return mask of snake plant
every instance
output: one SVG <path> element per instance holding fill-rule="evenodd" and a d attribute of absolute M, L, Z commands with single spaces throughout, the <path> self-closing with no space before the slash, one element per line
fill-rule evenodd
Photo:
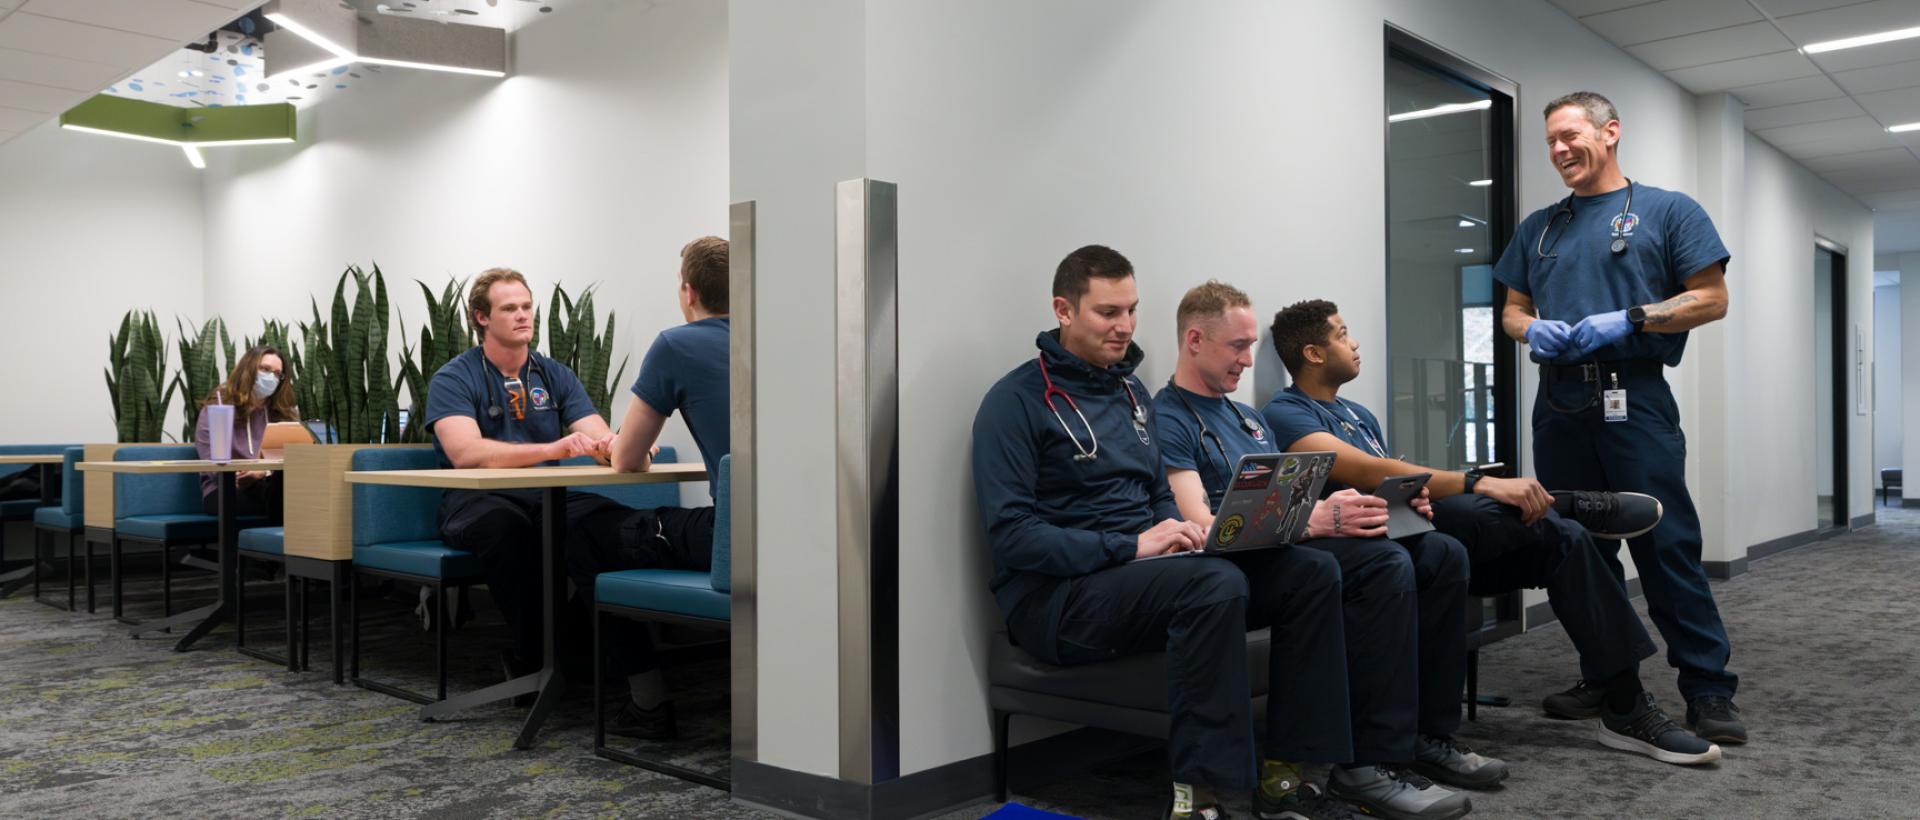
<path fill-rule="evenodd" d="M 125 314 L 117 332 L 110 337 L 110 359 L 105 375 L 115 415 L 118 442 L 156 442 L 162 439 L 162 426 L 177 385 L 166 382 L 167 358 L 166 341 L 152 312 L 131 311 Z"/>

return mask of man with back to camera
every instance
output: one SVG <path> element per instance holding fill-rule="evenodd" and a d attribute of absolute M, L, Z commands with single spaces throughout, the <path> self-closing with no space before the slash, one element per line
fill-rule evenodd
<path fill-rule="evenodd" d="M 1727 669 L 1731 644 L 1701 563 L 1702 530 L 1684 478 L 1685 440 L 1663 368 L 1680 364 L 1689 330 L 1723 318 L 1729 309 L 1725 275 L 1730 256 L 1705 211 L 1689 196 L 1632 182 L 1622 174 L 1617 156 L 1622 126 L 1612 103 L 1597 93 L 1581 91 L 1553 100 L 1545 109 L 1547 147 L 1555 169 L 1571 192 L 1566 199 L 1525 218 L 1495 266 L 1494 277 L 1508 288 L 1501 324 L 1508 335 L 1529 345 L 1542 374 L 1532 419 L 1536 471 L 1549 485 L 1643 492 L 1660 500 L 1665 516 L 1652 531 L 1628 541 L 1653 620 L 1668 645 L 1668 662 L 1679 670 L 1678 687 L 1688 704 L 1687 724 L 1708 741 L 1746 743 L 1748 732 L 1734 699 L 1739 677 Z M 1616 577 L 1625 577 L 1615 540 L 1606 557 Z"/>
<path fill-rule="evenodd" d="M 1309 299 L 1277 312 L 1271 330 L 1275 347 L 1295 383 L 1276 394 L 1262 412 L 1277 442 L 1289 450 L 1336 451 L 1332 478 L 1337 484 L 1376 488 L 1389 477 L 1431 472 L 1426 491 L 1434 496 L 1432 520 L 1439 531 L 1464 541 L 1471 557 L 1469 593 L 1488 596 L 1523 588 L 1547 588 L 1552 608 L 1579 654 L 1583 677 L 1595 684 L 1548 697 L 1543 705 L 1550 715 L 1566 718 L 1600 717 L 1599 743 L 1676 764 L 1704 764 L 1720 759 L 1720 748 L 1677 727 L 1643 688 L 1637 672 L 1639 661 L 1654 654 L 1655 647 L 1586 527 L 1562 517 L 1553 507 L 1576 497 L 1590 502 L 1579 512 L 1604 529 L 1626 527 L 1617 536 L 1650 529 L 1658 519 L 1658 504 L 1651 498 L 1629 494 L 1559 494 L 1559 501 L 1532 478 L 1503 478 L 1429 468 L 1389 457 L 1378 420 L 1367 408 L 1337 395 L 1341 386 L 1359 377 L 1359 348 L 1333 303 Z M 1454 725 L 1460 717 L 1456 697 L 1447 704 Z"/>
<path fill-rule="evenodd" d="M 1452 651 L 1462 620 L 1467 577 L 1465 548 L 1446 535 L 1428 532 L 1404 546 L 1385 539 L 1387 512 L 1385 501 L 1347 487 L 1316 504 L 1302 546 L 1330 553 L 1340 563 L 1356 763 L 1335 768 L 1328 778 L 1331 793 L 1381 816 L 1428 817 L 1430 797 L 1401 778 L 1400 768 L 1461 788 L 1488 789 L 1507 777 L 1506 763 L 1474 753 L 1451 737 L 1450 704 L 1456 701 L 1464 669 L 1439 653 Z M 1175 372 L 1155 399 L 1165 471 L 1183 517 L 1208 527 L 1230 483 L 1232 467 L 1244 454 L 1280 452 L 1280 440 L 1269 436 L 1256 411 L 1229 398 L 1252 361 L 1260 333 L 1247 294 L 1229 285 L 1211 280 L 1186 292 L 1177 311 L 1179 347 Z M 1346 455 L 1338 454 L 1332 467 L 1336 476 Z M 1429 653 L 1423 641 L 1441 644 L 1439 652 Z"/>
<path fill-rule="evenodd" d="M 710 480 L 717 480 L 720 459 L 729 453 L 729 246 L 725 239 L 709 236 L 690 241 L 680 252 L 678 302 L 686 323 L 660 332 L 642 361 L 620 431 L 610 448 L 613 467 L 622 472 L 642 472 L 651 468 L 655 444 L 669 416 L 679 411 L 701 452 Z M 687 508 L 665 507 L 653 511 L 656 531 L 638 539 L 622 539 L 618 553 L 600 555 L 595 567 L 711 570 L 714 507 Z M 673 702 L 666 700 L 665 682 L 653 653 L 650 634 L 644 624 L 613 618 L 604 626 L 616 636 L 611 643 L 631 654 L 622 671 L 628 678 L 631 692 L 629 723 L 664 706 L 671 717 Z"/>
<path fill-rule="evenodd" d="M 988 390 L 975 417 L 972 442 L 973 483 L 994 567 L 990 584 L 1012 641 L 1045 663 L 1078 665 L 1136 653 L 1167 652 L 1173 797 L 1166 817 L 1219 818 L 1219 791 L 1258 787 L 1246 639 L 1249 628 L 1273 627 L 1266 755 L 1289 765 L 1350 760 L 1338 567 L 1330 556 L 1311 550 L 1263 549 L 1228 559 L 1206 556 L 1137 560 L 1203 547 L 1206 530 L 1180 519 L 1160 465 L 1146 389 L 1132 373 L 1144 355 L 1131 341 L 1138 301 L 1130 262 L 1111 248 L 1093 245 L 1069 253 L 1054 272 L 1052 306 L 1059 328 L 1038 334 L 1039 355 L 1015 368 Z M 1290 786 L 1271 802 L 1269 817 L 1341 817 L 1345 812 L 1316 792 Z"/>
<path fill-rule="evenodd" d="M 481 343 L 449 361 L 431 379 L 425 418 L 442 468 L 529 467 L 583 455 L 606 461 L 612 435 L 575 374 L 563 364 L 532 350 L 534 302 L 524 275 L 511 269 L 495 268 L 481 273 L 470 287 L 468 305 L 471 320 L 481 333 Z M 445 490 L 437 513 L 443 542 L 478 555 L 487 584 L 514 636 L 514 647 L 503 659 L 510 678 L 535 671 L 542 656 L 543 597 L 539 526 L 545 508 L 540 490 L 473 491 Z M 639 532 L 658 533 L 650 511 L 635 511 L 595 493 L 568 492 L 566 562 L 578 589 L 591 590 L 591 573 L 582 586 L 582 570 L 597 572 L 598 556 L 619 553 L 618 544 Z M 608 728 L 610 732 L 659 740 L 674 736 L 671 710 L 645 711 L 630 703 Z M 579 605 L 562 609 L 570 618 L 570 628 L 557 633 L 573 639 L 588 633 L 578 625 Z M 572 662 L 586 654 L 556 649 L 557 656 Z"/>

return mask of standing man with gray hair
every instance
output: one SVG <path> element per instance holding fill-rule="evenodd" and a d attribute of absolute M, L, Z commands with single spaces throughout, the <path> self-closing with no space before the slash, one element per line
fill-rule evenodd
<path fill-rule="evenodd" d="M 1613 103 L 1595 92 L 1579 91 L 1554 100 L 1545 109 L 1545 135 L 1551 161 L 1571 193 L 1560 202 L 1532 213 L 1522 222 L 1495 267 L 1494 276 L 1508 288 L 1501 324 L 1509 336 L 1528 344 L 1542 378 L 1532 415 L 1535 469 L 1542 484 L 1644 493 L 1659 499 L 1665 514 L 1652 531 L 1628 541 L 1654 621 L 1665 639 L 1687 707 L 1687 722 L 1701 738 L 1724 744 L 1745 743 L 1748 733 L 1733 699 L 1739 678 L 1727 669 L 1731 645 L 1701 563 L 1702 530 L 1685 481 L 1685 443 L 1675 402 L 1662 369 L 1680 364 L 1689 330 L 1723 318 L 1729 308 L 1725 274 L 1730 255 L 1702 206 L 1684 194 L 1635 183 L 1622 173 L 1617 156 L 1622 127 Z M 1578 701 L 1598 711 L 1605 690 L 1587 680 L 1549 701 Z M 1616 540 L 1607 557 L 1616 575 L 1623 576 Z M 1583 503 L 1606 504 L 1604 495 L 1595 495 Z"/>

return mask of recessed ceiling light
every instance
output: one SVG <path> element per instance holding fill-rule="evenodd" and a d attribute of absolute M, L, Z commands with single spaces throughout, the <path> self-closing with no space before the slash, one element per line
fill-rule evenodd
<path fill-rule="evenodd" d="M 1914 131 L 1920 131 L 1920 121 L 1889 126 L 1886 130 L 1891 133 L 1900 133 Z"/>
<path fill-rule="evenodd" d="M 1458 254 L 1471 254 L 1475 252 L 1475 249 L 1471 248 L 1456 248 L 1454 252 Z"/>
<path fill-rule="evenodd" d="M 1391 115 L 1387 118 L 1390 123 L 1394 123 L 1472 111 L 1486 110 L 1491 108 L 1493 102 L 1489 99 L 1463 103 L 1449 104 Z"/>
<path fill-rule="evenodd" d="M 1477 223 L 1469 220 L 1462 219 L 1458 223 L 1457 227 L 1462 228 L 1471 228 L 1476 227 Z"/>
<path fill-rule="evenodd" d="M 1920 37 L 1920 27 L 1909 28 L 1864 35 L 1809 44 L 1801 49 L 1805 54 L 1815 54 Z"/>
<path fill-rule="evenodd" d="M 1469 181 L 1467 184 L 1473 187 L 1489 187 L 1493 184 L 1491 179 L 1479 179 L 1477 180 Z"/>

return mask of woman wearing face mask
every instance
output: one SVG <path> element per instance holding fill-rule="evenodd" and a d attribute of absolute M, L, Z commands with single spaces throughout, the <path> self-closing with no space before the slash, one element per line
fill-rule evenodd
<path fill-rule="evenodd" d="M 213 404 L 234 404 L 234 428 L 231 435 L 233 459 L 259 459 L 267 424 L 274 421 L 298 421 L 298 414 L 293 404 L 293 390 L 283 379 L 284 361 L 279 351 L 272 346 L 262 345 L 250 349 L 242 356 L 225 382 L 202 401 L 201 407 Z M 265 516 L 271 525 L 279 525 L 282 519 L 281 477 L 269 471 L 243 471 L 236 474 L 240 516 Z M 200 473 L 203 508 L 208 514 L 217 514 L 218 474 Z M 194 440 L 200 459 L 210 458 L 210 414 L 200 412 Z"/>

